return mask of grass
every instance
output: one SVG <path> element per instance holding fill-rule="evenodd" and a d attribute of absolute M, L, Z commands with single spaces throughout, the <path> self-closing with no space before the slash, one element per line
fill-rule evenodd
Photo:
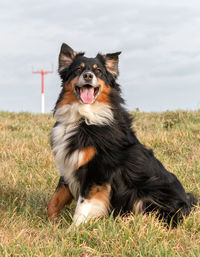
<path fill-rule="evenodd" d="M 57 221 L 53 224 L 47 220 L 47 203 L 55 188 L 58 180 L 58 175 L 49 144 L 49 134 L 54 122 L 52 115 L 37 115 L 26 113 L 16 113 L 0 112 L 0 245 L 0 256 L 104 256 L 200 256 L 200 208 L 193 212 L 175 229 L 168 229 L 152 215 L 148 216 L 144 215 L 112 218 L 112 214 L 109 218 L 104 218 L 90 221 L 69 234 L 65 233 L 70 224 L 75 205 L 73 203 L 71 208 L 63 210 Z M 153 149 L 155 154 L 164 164 L 166 168 L 174 172 L 183 184 L 187 191 L 191 191 L 200 199 L 200 111 L 192 112 L 176 111 L 178 112 L 150 113 L 134 112 L 135 121 L 133 126 L 141 142 Z"/>

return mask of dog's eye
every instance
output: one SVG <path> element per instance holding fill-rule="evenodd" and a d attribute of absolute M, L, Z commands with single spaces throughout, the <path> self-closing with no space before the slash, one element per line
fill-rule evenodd
<path fill-rule="evenodd" d="M 102 74 L 101 73 L 101 68 L 100 70 L 99 68 L 95 70 L 95 73 L 98 75 Z"/>

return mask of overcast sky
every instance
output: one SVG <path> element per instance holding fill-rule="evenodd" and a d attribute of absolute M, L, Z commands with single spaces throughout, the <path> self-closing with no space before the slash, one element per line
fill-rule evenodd
<path fill-rule="evenodd" d="M 86 56 L 93 57 L 98 52 L 104 53 L 122 51 L 120 58 L 120 74 L 118 81 L 121 85 L 128 109 L 133 110 L 137 108 L 143 111 L 159 111 L 181 109 L 200 109 L 200 0 L 194 0 L 112 0 L 59 0 L 55 1 L 39 0 L 7 0 L 0 2 L 0 61 L 0 110 L 40 112 L 40 103 L 41 81 L 40 75 L 32 74 L 32 66 L 36 70 L 43 68 L 50 70 L 53 63 L 55 73 L 45 76 L 45 100 L 46 112 L 50 112 L 53 108 L 60 90 L 60 82 L 57 72 L 57 59 L 62 42 L 67 42 L 75 51 L 86 51 Z"/>

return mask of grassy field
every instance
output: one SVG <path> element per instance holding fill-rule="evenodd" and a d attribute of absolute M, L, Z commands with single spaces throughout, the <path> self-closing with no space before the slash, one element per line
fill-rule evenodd
<path fill-rule="evenodd" d="M 47 203 L 55 188 L 58 181 L 58 175 L 49 144 L 49 135 L 54 121 L 51 115 L 35 115 L 27 113 L 14 113 L 0 112 L 0 256 L 85 256 L 171 256 L 200 256 L 200 209 L 198 208 L 175 229 L 167 229 L 153 216 L 144 215 L 113 218 L 112 217 L 95 220 L 83 225 L 70 234 L 66 233 L 75 207 L 74 202 L 70 209 L 63 210 L 57 221 L 53 224 L 48 221 L 46 208 Z M 166 167 L 177 175 L 187 191 L 191 191 L 200 199 L 200 111 L 192 112 L 176 111 L 178 112 L 152 113 L 146 113 L 134 112 L 135 121 L 133 126 L 141 142 L 153 149 L 156 156 L 163 162 Z"/>

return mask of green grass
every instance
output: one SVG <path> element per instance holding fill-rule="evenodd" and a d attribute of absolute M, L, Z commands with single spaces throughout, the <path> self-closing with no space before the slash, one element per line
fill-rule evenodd
<path fill-rule="evenodd" d="M 0 112 L 0 256 L 101 256 L 200 256 L 200 208 L 193 212 L 175 229 L 168 229 L 152 215 L 148 216 L 144 215 L 112 218 L 112 214 L 109 218 L 95 219 L 81 226 L 68 235 L 66 231 L 71 222 L 75 204 L 73 203 L 70 209 L 64 209 L 55 223 L 48 222 L 46 205 L 58 182 L 58 176 L 49 142 L 49 134 L 53 125 L 54 121 L 51 115 L 35 115 L 27 113 L 16 113 Z M 192 112 L 176 111 L 178 112 L 152 113 L 146 113 L 134 112 L 135 120 L 133 127 L 141 142 L 153 149 L 155 154 L 164 164 L 167 168 L 177 175 L 187 191 L 191 191 L 200 199 L 200 111 Z"/>

